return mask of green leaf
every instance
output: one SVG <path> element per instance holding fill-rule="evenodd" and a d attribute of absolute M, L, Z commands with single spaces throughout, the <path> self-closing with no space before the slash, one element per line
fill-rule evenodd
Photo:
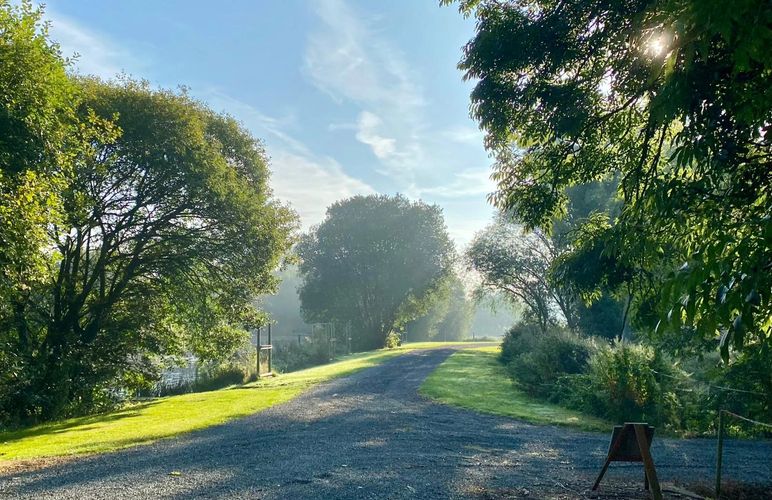
<path fill-rule="evenodd" d="M 722 285 L 718 290 L 716 297 L 716 302 L 719 304 L 724 304 L 726 301 L 727 294 L 729 290 L 727 287 Z"/>
<path fill-rule="evenodd" d="M 745 302 L 755 306 L 759 306 L 761 303 L 760 295 L 756 289 L 754 289 L 745 297 Z"/>
<path fill-rule="evenodd" d="M 725 329 L 722 334 L 720 338 L 719 347 L 722 360 L 726 363 L 728 363 L 729 357 L 729 342 L 733 334 L 731 329 Z"/>
<path fill-rule="evenodd" d="M 733 328 L 735 332 L 741 332 L 744 330 L 744 326 L 742 318 L 742 314 L 738 314 L 735 318 L 732 323 L 732 328 Z"/>

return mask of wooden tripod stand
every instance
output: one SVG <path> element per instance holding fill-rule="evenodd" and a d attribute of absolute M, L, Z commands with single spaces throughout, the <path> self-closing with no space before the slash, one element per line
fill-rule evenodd
<path fill-rule="evenodd" d="M 643 462 L 644 470 L 644 486 L 646 490 L 651 489 L 653 500 L 662 500 L 662 495 L 653 460 L 650 453 L 650 448 L 655 428 L 645 423 L 626 423 L 620 426 L 614 426 L 607 458 L 591 490 L 596 490 L 612 461 Z"/>

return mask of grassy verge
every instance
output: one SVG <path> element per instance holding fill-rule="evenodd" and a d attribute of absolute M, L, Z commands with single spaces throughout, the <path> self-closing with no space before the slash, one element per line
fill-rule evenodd
<path fill-rule="evenodd" d="M 533 423 L 572 426 L 586 430 L 607 432 L 611 425 L 600 419 L 534 399 L 518 389 L 497 359 L 499 347 L 485 347 L 456 352 L 443 363 L 426 379 L 420 390 L 421 394 L 441 402 L 482 412 L 518 418 Z"/>
<path fill-rule="evenodd" d="M 417 349 L 442 347 L 453 343 L 426 342 L 407 344 L 395 349 L 353 354 L 333 363 L 286 374 L 252 383 L 213 391 L 167 397 L 130 405 L 119 411 L 106 414 L 75 418 L 14 431 L 0 433 L 0 465 L 4 461 L 110 451 L 146 443 L 215 425 L 258 412 L 291 399 L 312 386 L 331 379 L 351 374 L 359 370 L 374 366 L 392 357 Z"/>

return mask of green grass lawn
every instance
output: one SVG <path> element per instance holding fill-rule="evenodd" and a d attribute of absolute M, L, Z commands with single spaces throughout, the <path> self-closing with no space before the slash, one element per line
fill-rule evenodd
<path fill-rule="evenodd" d="M 420 393 L 440 402 L 483 412 L 517 418 L 533 423 L 572 426 L 585 430 L 608 432 L 611 425 L 603 420 L 534 399 L 518 389 L 497 359 L 499 347 L 485 347 L 476 349 L 469 349 L 456 352 L 437 368 L 426 380 L 421 387 Z"/>
<path fill-rule="evenodd" d="M 0 433 L 0 462 L 13 460 L 110 451 L 146 443 L 222 423 L 260 411 L 293 398 L 310 387 L 324 381 L 350 374 L 362 369 L 376 365 L 392 357 L 417 349 L 441 347 L 455 343 L 425 342 L 407 344 L 395 349 L 353 354 L 333 363 L 265 379 L 252 383 L 213 391 L 172 396 L 130 405 L 119 411 L 106 414 L 76 418 L 36 426 L 24 429 Z"/>

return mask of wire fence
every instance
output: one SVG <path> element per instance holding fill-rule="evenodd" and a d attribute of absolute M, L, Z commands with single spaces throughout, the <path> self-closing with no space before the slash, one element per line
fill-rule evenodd
<path fill-rule="evenodd" d="M 722 478 L 724 471 L 724 441 L 727 430 L 725 415 L 747 424 L 758 427 L 772 432 L 772 423 L 764 422 L 721 408 L 718 411 L 718 423 L 716 432 L 717 438 L 715 484 L 715 495 L 716 499 L 721 498 L 721 488 Z M 761 392 L 724 386 L 694 379 L 690 377 L 686 378 L 673 376 L 653 369 L 651 371 L 660 376 L 676 380 L 681 383 L 691 385 L 691 387 L 675 387 L 676 390 L 687 392 L 694 392 L 696 387 L 700 387 L 709 391 L 715 391 L 725 393 L 734 393 L 754 396 L 767 397 L 768 395 Z M 772 468 L 772 457 L 770 457 L 770 468 Z"/>
<path fill-rule="evenodd" d="M 763 422 L 743 416 L 727 410 L 721 409 L 718 413 L 717 445 L 716 460 L 715 495 L 717 499 L 721 498 L 721 487 L 723 468 L 723 455 L 725 426 L 725 415 L 732 417 L 750 424 L 772 430 L 772 423 Z M 772 467 L 772 458 L 770 458 L 770 467 Z"/>
<path fill-rule="evenodd" d="M 688 382 L 694 385 L 700 385 L 709 389 L 748 394 L 762 396 L 766 396 L 766 394 L 760 392 L 734 388 L 713 384 L 707 382 L 696 380 L 692 378 L 687 378 Z M 664 377 L 676 380 L 683 383 L 683 378 L 674 376 L 651 369 L 652 372 Z M 692 393 L 693 389 L 678 388 L 681 390 Z"/>

